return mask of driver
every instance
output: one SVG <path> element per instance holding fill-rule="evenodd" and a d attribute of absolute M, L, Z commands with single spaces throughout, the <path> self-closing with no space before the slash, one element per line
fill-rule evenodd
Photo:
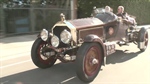
<path fill-rule="evenodd" d="M 119 6 L 118 9 L 117 16 L 119 16 L 123 18 L 124 19 L 126 19 L 127 13 L 124 12 L 124 7 L 123 6 Z"/>
<path fill-rule="evenodd" d="M 128 23 L 133 25 L 137 24 L 134 18 L 130 17 L 125 11 L 124 13 L 124 7 L 122 6 L 118 6 L 118 9 L 117 16 L 121 17 L 124 21 Z"/>
<path fill-rule="evenodd" d="M 124 11 L 124 7 L 122 6 L 118 6 L 118 11 L 116 15 L 119 17 L 121 17 L 125 23 L 130 24 L 131 24 L 131 27 L 135 25 L 136 25 L 136 23 L 135 19 L 131 17 L 125 12 Z M 126 35 L 125 40 L 121 39 L 123 40 L 118 43 L 120 45 L 127 44 L 126 41 L 128 41 L 129 38 L 128 37 L 127 32 Z"/>

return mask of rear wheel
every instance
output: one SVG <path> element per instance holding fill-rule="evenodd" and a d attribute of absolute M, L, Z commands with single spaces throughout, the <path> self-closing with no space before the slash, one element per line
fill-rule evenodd
<path fill-rule="evenodd" d="M 84 43 L 79 49 L 77 53 L 76 66 L 76 71 L 77 75 L 79 78 L 81 80 L 85 82 L 89 82 L 93 81 L 99 72 L 100 68 L 101 68 L 103 55 L 102 53 L 102 49 L 98 43 Z"/>
<path fill-rule="evenodd" d="M 41 38 L 38 38 L 34 43 L 31 50 L 31 57 L 33 62 L 37 67 L 41 68 L 45 69 L 43 68 L 48 68 L 52 66 L 53 66 L 56 61 L 55 57 L 54 59 L 55 55 L 55 51 L 54 51 L 46 46 L 48 45 L 46 41 L 45 43 Z"/>
<path fill-rule="evenodd" d="M 143 42 L 143 48 L 139 48 L 140 50 L 140 51 L 144 52 L 146 49 L 148 45 L 148 40 L 149 42 L 148 38 L 149 39 L 148 35 L 148 31 L 144 28 L 142 28 L 139 32 L 139 42 Z"/>

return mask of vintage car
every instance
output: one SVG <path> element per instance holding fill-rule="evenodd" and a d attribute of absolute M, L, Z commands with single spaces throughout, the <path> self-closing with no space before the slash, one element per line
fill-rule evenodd
<path fill-rule="evenodd" d="M 52 67 L 58 58 L 61 62 L 67 63 L 70 62 L 75 62 L 76 72 L 79 79 L 85 82 L 89 82 L 93 81 L 99 72 L 101 67 L 101 66 L 106 64 L 106 57 L 114 53 L 115 53 L 115 45 L 118 44 L 121 46 L 132 42 L 136 44 L 139 49 L 143 52 L 147 48 L 148 44 L 148 31 L 144 28 L 136 28 L 136 24 L 132 23 L 132 21 L 128 21 L 116 16 L 114 13 L 105 11 L 105 9 L 102 9 L 94 8 L 94 12 L 92 14 L 93 16 L 86 18 L 71 20 L 66 20 L 64 15 L 62 14 L 60 15 L 61 19 L 62 20 L 58 22 L 49 30 L 43 29 L 35 41 L 32 46 L 31 53 L 31 57 L 34 64 L 38 67 L 43 69 Z"/>

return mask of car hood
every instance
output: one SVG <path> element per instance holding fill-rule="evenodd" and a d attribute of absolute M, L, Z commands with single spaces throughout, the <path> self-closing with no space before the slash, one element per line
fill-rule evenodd
<path fill-rule="evenodd" d="M 97 18 L 92 17 L 90 18 L 84 18 L 82 19 L 70 20 L 66 22 L 69 23 L 73 25 L 77 30 L 90 27 L 104 25 L 104 23 L 100 20 Z"/>

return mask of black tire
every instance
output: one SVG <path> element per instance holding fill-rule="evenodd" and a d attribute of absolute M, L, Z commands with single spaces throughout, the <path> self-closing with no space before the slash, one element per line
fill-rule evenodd
<path fill-rule="evenodd" d="M 47 42 L 44 42 L 41 38 L 37 38 L 33 44 L 32 46 L 31 53 L 31 57 L 34 64 L 38 67 L 44 69 L 49 68 L 54 65 L 54 64 L 56 61 L 56 60 L 53 56 L 47 59 L 46 60 L 42 59 L 40 51 L 43 45 L 47 44 Z"/>
<path fill-rule="evenodd" d="M 76 66 L 76 71 L 78 78 L 84 82 L 92 82 L 98 74 L 100 70 L 102 64 L 103 56 L 102 49 L 98 43 L 83 43 L 83 44 L 79 49 L 77 53 Z M 93 59 L 99 60 L 98 61 L 98 62 L 99 63 L 95 64 L 92 63 Z"/>
<path fill-rule="evenodd" d="M 138 42 L 144 42 L 144 48 L 143 49 L 139 48 L 141 52 L 144 52 L 146 49 L 148 45 L 148 38 L 149 40 L 148 36 L 148 32 L 145 28 L 141 28 L 140 32 L 139 30 Z"/>

